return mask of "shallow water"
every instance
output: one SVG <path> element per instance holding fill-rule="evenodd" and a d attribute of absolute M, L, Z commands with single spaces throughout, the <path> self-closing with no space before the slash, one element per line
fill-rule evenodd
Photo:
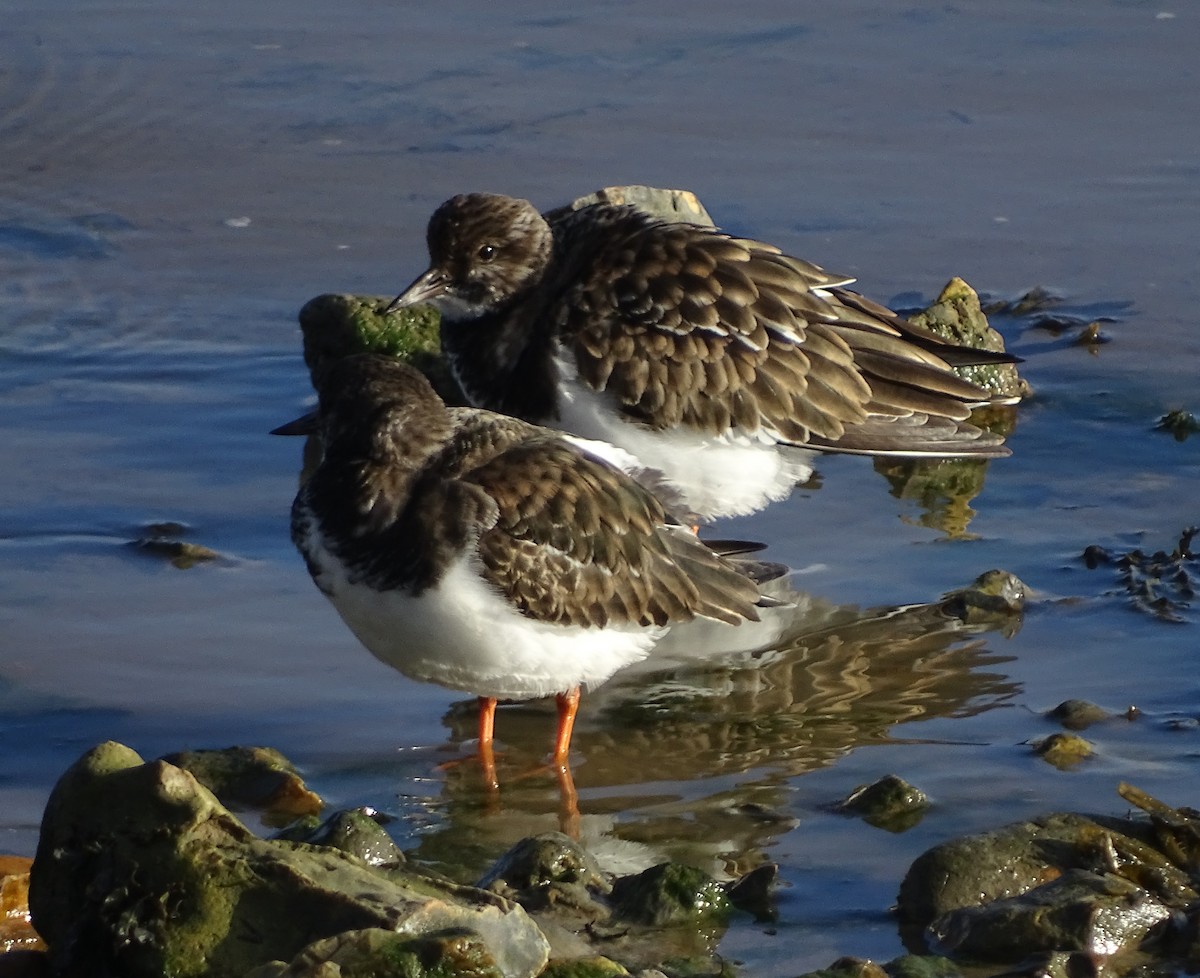
<path fill-rule="evenodd" d="M 888 958 L 901 949 L 887 910 L 910 859 L 941 838 L 1054 808 L 1123 811 L 1114 786 L 1125 778 L 1175 804 L 1198 804 L 1200 732 L 1195 608 L 1172 625 L 1131 609 L 1111 567 L 1085 569 L 1084 547 L 1172 549 L 1182 528 L 1200 521 L 1200 435 L 1180 443 L 1150 429 L 1171 408 L 1200 409 L 1196 230 L 1200 225 L 1200 133 L 1193 120 L 1200 17 L 1188 6 L 1109 1 L 1081 8 L 1031 2 L 913 6 L 852 2 L 820 10 L 768 1 L 733 15 L 727 4 L 693 3 L 684 18 L 650 7 L 469 3 L 452 11 L 348 0 L 333 19 L 322 4 L 8 2 L 0 78 L 1 450 L 0 497 L 0 849 L 31 854 L 44 799 L 61 770 L 99 739 L 119 739 L 148 757 L 183 748 L 264 742 L 285 751 L 333 806 L 367 803 L 396 814 L 395 836 L 437 864 L 467 852 L 466 876 L 520 835 L 557 825 L 557 788 L 548 778 L 510 778 L 495 812 L 465 767 L 438 771 L 472 729 L 454 694 L 404 681 L 361 650 L 309 582 L 285 532 L 300 446 L 264 432 L 294 415 L 309 394 L 294 313 L 323 291 L 393 293 L 423 267 L 423 223 L 442 198 L 467 188 L 514 192 L 549 207 L 606 184 L 638 183 L 694 189 L 719 223 L 856 276 L 867 295 L 909 306 L 931 299 L 952 274 L 1003 298 L 1046 284 L 1085 320 L 1105 315 L 1108 344 L 1088 349 L 1017 319 L 996 319 L 1037 393 L 1020 411 L 1011 458 L 991 464 L 966 539 L 947 539 L 862 460 L 830 458 L 821 467 L 822 485 L 719 532 L 767 540 L 830 629 L 768 658 L 618 680 L 585 702 L 575 753 L 584 835 L 616 864 L 641 865 L 667 854 L 725 872 L 762 855 L 782 865 L 778 921 L 737 921 L 720 949 L 755 975 L 791 974 L 847 954 Z M 852 622 L 856 609 L 930 600 L 993 566 L 1018 574 L 1034 594 L 1016 634 L 906 634 Z M 1099 755 L 1068 774 L 1032 758 L 1024 742 L 1056 729 L 1038 714 L 1070 696 L 1142 714 L 1088 731 Z M 924 788 L 936 805 L 916 828 L 895 836 L 828 811 L 853 788 L 892 771 Z M 501 712 L 507 774 L 535 764 L 549 737 L 550 713 L 537 704 Z M 128 545 L 158 521 L 175 521 L 222 559 L 183 571 Z"/>

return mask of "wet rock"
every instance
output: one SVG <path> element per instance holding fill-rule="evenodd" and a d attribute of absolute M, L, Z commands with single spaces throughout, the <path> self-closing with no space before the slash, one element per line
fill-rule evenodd
<path fill-rule="evenodd" d="M 778 874 L 778 866 L 771 862 L 757 867 L 735 880 L 725 884 L 725 890 L 731 904 L 737 909 L 753 914 L 758 921 L 763 922 L 776 919 L 777 915 L 771 891 Z"/>
<path fill-rule="evenodd" d="M 432 307 L 425 306 L 399 310 L 393 313 L 382 312 L 393 297 L 322 294 L 308 301 L 300 310 L 299 319 L 303 339 L 304 359 L 312 377 L 316 377 L 333 360 L 356 353 L 373 352 L 390 355 L 409 363 L 426 374 L 446 403 L 461 405 L 465 402 L 441 357 L 439 328 L 440 316 Z"/>
<path fill-rule="evenodd" d="M 923 927 L 925 939 L 942 952 L 976 959 L 1013 960 L 1032 950 L 1076 953 L 1081 956 L 1057 960 L 1058 973 L 1085 978 L 1092 956 L 1162 950 L 1179 934 L 1179 925 L 1200 896 L 1196 877 L 1200 813 L 1171 807 L 1128 785 L 1121 785 L 1121 794 L 1151 813 L 1149 821 L 1057 814 L 937 845 L 915 860 L 900 888 L 898 912 L 910 936 Z"/>
<path fill-rule="evenodd" d="M 547 212 L 546 217 L 552 220 L 559 215 L 598 203 L 633 205 L 643 212 L 670 222 L 685 222 L 711 227 L 715 226 L 712 218 L 694 193 L 684 190 L 655 188 L 646 186 L 632 185 L 605 188 L 577 199 L 564 207 Z"/>
<path fill-rule="evenodd" d="M 600 955 L 566 960 L 552 960 L 538 978 L 619 978 L 630 973 L 624 966 L 606 957 Z"/>
<path fill-rule="evenodd" d="M 378 813 L 369 807 L 335 812 L 322 822 L 304 819 L 274 836 L 279 840 L 306 843 L 334 848 L 352 855 L 375 867 L 394 868 L 403 865 L 406 860 L 403 853 L 384 829 Z"/>
<path fill-rule="evenodd" d="M 1064 701 L 1046 714 L 1048 718 L 1058 723 L 1068 730 L 1076 731 L 1085 729 L 1093 725 L 1110 719 L 1110 714 L 1102 708 L 1095 704 L 1085 700 L 1077 699 L 1070 699 Z"/>
<path fill-rule="evenodd" d="M 1149 815 L 1153 843 L 1175 865 L 1192 873 L 1200 873 L 1200 812 L 1190 807 L 1172 807 L 1130 784 L 1122 782 L 1118 787 L 1118 792 L 1124 799 Z"/>
<path fill-rule="evenodd" d="M 988 322 L 977 294 L 965 281 L 956 277 L 948 283 L 933 304 L 925 310 L 910 317 L 913 322 L 930 330 L 947 341 L 957 344 L 997 352 L 1005 351 L 1003 338 Z M 1019 376 L 1015 364 L 986 364 L 955 368 L 957 373 L 996 396 L 1007 397 L 1024 397 L 1030 394 L 1029 385 Z"/>
<path fill-rule="evenodd" d="M 1033 744 L 1034 753 L 1061 770 L 1072 768 L 1093 754 L 1094 750 L 1089 742 L 1075 734 L 1065 733 L 1055 733 Z"/>
<path fill-rule="evenodd" d="M 138 537 L 129 545 L 141 553 L 165 559 L 178 569 L 189 569 L 199 563 L 211 562 L 220 558 L 220 554 L 209 548 L 199 544 L 175 538 L 185 535 L 190 531 L 184 524 L 173 522 L 160 522 L 147 525 L 141 529 Z"/>
<path fill-rule="evenodd" d="M 551 907 L 572 907 L 598 919 L 607 918 L 608 910 L 600 899 L 611 891 L 611 887 L 593 856 L 575 841 L 560 832 L 549 832 L 522 840 L 509 849 L 477 883 L 479 887 L 515 899 L 528 910 L 541 910 Z"/>
<path fill-rule="evenodd" d="M 368 929 L 348 932 L 315 942 L 306 948 L 289 963 L 275 962 L 254 969 L 245 978 L 379 978 L 392 975 L 412 978 L 504 978 L 490 950 L 479 938 L 467 933 L 450 931 L 418 938 L 407 937 L 388 930 Z"/>
<path fill-rule="evenodd" d="M 928 797 L 920 790 L 896 775 L 888 775 L 872 783 L 855 789 L 838 807 L 840 811 L 862 817 L 868 824 L 894 832 L 903 832 L 919 822 L 929 805 Z"/>
<path fill-rule="evenodd" d="M 838 959 L 826 968 L 803 974 L 800 978 L 887 978 L 888 974 L 884 967 L 870 960 L 847 957 Z"/>
<path fill-rule="evenodd" d="M 90 751 L 61 777 L 48 802 L 31 879 L 30 900 L 33 922 L 49 946 L 54 968 L 89 974 L 111 972 L 134 978 L 171 974 L 180 978 L 238 975 L 272 961 L 290 961 L 316 939 L 377 927 L 414 939 L 455 929 L 472 933 L 489 948 L 500 973 L 508 978 L 532 978 L 545 964 L 549 951 L 544 937 L 520 907 L 483 891 L 451 884 L 403 870 L 377 871 L 351 855 L 323 847 L 257 839 L 190 773 L 162 760 L 146 763 L 127 747 L 109 742 Z"/>
<path fill-rule="evenodd" d="M 1172 410 L 1160 418 L 1156 424 L 1155 430 L 1168 432 L 1178 441 L 1184 441 L 1193 434 L 1200 433 L 1200 419 L 1191 413 L 1183 410 Z"/>
<path fill-rule="evenodd" d="M 272 748 L 235 746 L 223 749 L 186 751 L 165 755 L 163 761 L 190 772 L 226 806 L 234 810 L 251 809 L 262 811 L 270 821 L 281 824 L 300 817 L 319 814 L 323 806 L 321 799 L 306 787 L 295 768 L 286 757 Z"/>
<path fill-rule="evenodd" d="M 1003 625 L 1018 619 L 1025 607 L 1027 587 L 1021 580 L 1011 573 L 996 568 L 982 574 L 966 587 L 946 594 L 940 604 L 944 612 L 969 624 Z"/>
<path fill-rule="evenodd" d="M 958 978 L 961 973 L 955 964 L 946 957 L 934 955 L 905 955 L 885 964 L 884 969 L 889 978 Z"/>
<path fill-rule="evenodd" d="M 694 925 L 726 921 L 731 911 L 731 904 L 724 887 L 700 869 L 665 862 L 634 876 L 620 878 L 614 883 L 611 896 L 615 915 L 624 920 L 657 927 L 684 924 Z"/>
<path fill-rule="evenodd" d="M 1102 874 L 1072 869 L 1053 881 L 1016 897 L 994 901 L 982 906 L 960 908 L 939 917 L 930 925 L 929 932 L 941 950 L 975 958 L 1000 961 L 1011 957 L 1014 949 L 1048 951 L 1070 949 L 1108 956 L 1135 949 L 1156 926 L 1171 916 L 1170 909 L 1145 890 L 1113 874 Z"/>

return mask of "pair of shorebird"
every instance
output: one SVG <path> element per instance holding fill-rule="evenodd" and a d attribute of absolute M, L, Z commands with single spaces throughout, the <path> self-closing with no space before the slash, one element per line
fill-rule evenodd
<path fill-rule="evenodd" d="M 628 205 L 598 203 L 546 218 L 527 201 L 492 194 L 466 194 L 443 203 L 427 226 L 430 266 L 387 309 L 427 303 L 440 310 L 443 353 L 471 408 L 447 407 L 420 373 L 394 360 L 366 353 L 339 361 L 316 377 L 324 456 L 292 506 L 292 535 L 315 582 L 368 650 L 403 674 L 480 697 L 479 750 L 489 780 L 495 780 L 492 745 L 496 701 L 556 695 L 560 709 L 553 763 L 564 770 L 581 686 L 594 686 L 644 656 L 669 628 L 691 620 L 754 621 L 764 602 L 758 583 L 730 551 L 703 543 L 684 522 L 748 513 L 784 496 L 807 475 L 814 450 L 917 457 L 993 457 L 1009 454 L 1001 439 L 968 423 L 971 409 L 995 399 L 954 373 L 952 366 L 1012 361 L 1013 357 L 953 345 L 844 287 L 852 281 L 763 244 L 694 224 L 667 222 Z"/>

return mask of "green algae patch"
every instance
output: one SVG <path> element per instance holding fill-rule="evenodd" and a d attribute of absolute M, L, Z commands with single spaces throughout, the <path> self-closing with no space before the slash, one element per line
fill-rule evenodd
<path fill-rule="evenodd" d="M 457 886 L 401 868 L 378 871 L 352 855 L 321 846 L 259 839 L 239 822 L 191 773 L 164 761 L 145 763 L 130 749 L 109 742 L 88 753 L 62 776 L 47 804 L 31 879 L 30 906 L 34 924 L 49 945 L 52 968 L 67 973 L 112 973 L 134 978 L 212 978 L 239 975 L 271 961 L 289 961 L 315 940 L 368 929 L 401 932 L 409 941 L 457 930 L 485 943 L 506 978 L 531 978 L 543 968 L 550 952 L 544 937 L 520 907 L 474 888 Z M 494 972 L 481 968 L 465 973 L 489 976 Z"/>
<path fill-rule="evenodd" d="M 962 278 L 954 277 L 945 287 L 932 305 L 923 311 L 909 317 L 910 321 L 931 331 L 949 343 L 1002 353 L 1005 349 L 1002 336 L 991 327 L 983 310 L 977 293 Z M 954 369 L 956 373 L 997 397 L 1024 397 L 1030 393 L 1029 385 L 1019 377 L 1015 363 L 965 365 Z"/>
<path fill-rule="evenodd" d="M 665 863 L 653 867 L 637 875 L 620 879 L 613 885 L 612 900 L 617 917 L 637 923 L 655 926 L 690 924 L 723 923 L 730 916 L 731 904 L 724 887 L 701 870 L 677 864 Z"/>
<path fill-rule="evenodd" d="M 468 932 L 451 931 L 413 938 L 382 929 L 367 929 L 342 934 L 313 943 L 288 963 L 274 962 L 251 971 L 245 978 L 315 978 L 319 975 L 335 975 L 341 978 L 504 978 L 486 945 Z"/>
<path fill-rule="evenodd" d="M 309 300 L 300 310 L 299 320 L 303 338 L 304 359 L 312 377 L 316 377 L 333 361 L 352 354 L 375 353 L 391 356 L 410 364 L 426 375 L 443 399 L 453 404 L 462 404 L 463 400 L 441 355 L 440 342 L 440 314 L 430 306 L 407 308 L 390 313 L 383 312 L 389 300 L 383 297 L 326 293 Z"/>
<path fill-rule="evenodd" d="M 552 960 L 538 978 L 621 978 L 630 972 L 622 965 L 604 956 L 592 956 L 569 960 Z"/>

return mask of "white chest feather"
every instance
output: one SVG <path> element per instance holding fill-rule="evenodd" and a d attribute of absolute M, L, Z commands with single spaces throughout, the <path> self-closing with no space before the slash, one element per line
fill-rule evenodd
<path fill-rule="evenodd" d="M 453 565 L 438 584 L 418 596 L 400 590 L 378 591 L 362 583 L 349 583 L 345 571 L 313 530 L 302 544 L 316 575 L 316 581 L 353 633 L 377 658 L 411 678 L 478 695 L 507 699 L 526 699 L 552 695 L 580 685 L 595 687 L 625 666 L 644 658 L 667 629 L 636 627 L 587 628 L 534 621 L 522 615 L 480 577 L 470 560 L 463 558 Z"/>

